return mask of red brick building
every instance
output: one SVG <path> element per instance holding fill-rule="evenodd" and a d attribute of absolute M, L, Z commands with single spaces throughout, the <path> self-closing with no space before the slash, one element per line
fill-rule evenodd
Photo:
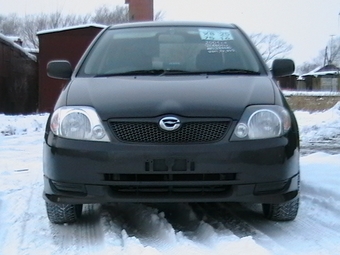
<path fill-rule="evenodd" d="M 129 13 L 130 21 L 151 21 L 154 19 L 153 0 L 125 0 L 125 4 L 129 4 Z"/>

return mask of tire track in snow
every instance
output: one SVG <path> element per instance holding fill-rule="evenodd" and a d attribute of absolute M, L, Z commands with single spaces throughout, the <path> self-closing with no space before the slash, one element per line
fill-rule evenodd
<path fill-rule="evenodd" d="M 217 251 L 212 248 L 228 246 L 229 244 L 239 240 L 233 233 L 225 228 L 215 229 L 208 223 L 201 220 L 196 214 L 192 206 L 186 203 L 177 203 L 171 204 L 154 204 L 150 205 L 140 204 L 114 204 L 110 206 L 104 206 L 105 225 L 110 227 L 114 233 L 114 237 L 120 237 L 116 242 L 121 242 L 121 248 L 123 252 L 131 248 L 145 252 L 145 249 L 150 249 L 151 254 L 178 254 L 186 251 L 187 247 L 191 247 L 192 254 L 210 254 L 212 250 Z M 224 248 L 221 253 L 219 250 L 218 254 L 225 254 Z"/>
<path fill-rule="evenodd" d="M 232 214 L 232 210 L 228 210 L 236 204 L 232 203 L 228 203 L 228 208 L 224 207 L 221 203 L 203 203 L 201 204 L 192 204 L 194 210 L 203 220 L 211 225 L 215 228 L 219 228 L 223 226 L 237 236 L 241 238 L 244 237 L 254 235 L 256 234 L 256 230 Z"/>
<path fill-rule="evenodd" d="M 255 228 L 258 233 L 262 233 L 262 235 L 254 235 L 253 238 L 262 246 L 270 250 L 275 251 L 274 254 L 280 254 L 284 255 L 289 254 L 339 254 L 340 248 L 338 243 L 340 239 L 340 235 L 321 223 L 317 222 L 308 215 L 308 210 L 305 210 L 305 201 L 302 197 L 299 213 L 297 217 L 294 221 L 286 222 L 280 222 L 270 221 L 264 218 L 261 214 L 261 209 L 259 205 L 241 204 L 235 207 L 235 214 L 242 220 L 254 228 Z M 269 238 L 272 242 L 267 242 Z M 248 212 L 252 210 L 252 214 Z"/>
<path fill-rule="evenodd" d="M 339 216 L 340 214 L 340 199 L 339 194 L 328 189 L 318 187 L 314 187 L 305 183 L 301 186 L 303 191 L 301 196 L 302 198 L 302 205 L 305 209 L 307 215 L 308 213 L 308 218 L 313 219 L 314 222 L 319 224 L 325 227 L 326 225 L 329 229 L 338 233 L 340 226 Z"/>
<path fill-rule="evenodd" d="M 266 248 L 271 251 L 276 255 L 280 254 L 285 255 L 289 254 L 285 248 L 278 244 L 263 232 L 258 228 L 249 223 L 249 219 L 254 218 L 259 218 L 265 222 L 268 221 L 262 217 L 262 212 L 257 212 L 253 211 L 248 208 L 244 207 L 238 203 L 204 203 L 202 204 L 193 204 L 194 211 L 199 215 L 201 215 L 203 221 L 208 223 L 216 229 L 224 229 L 229 231 L 234 235 L 240 238 L 245 238 L 250 237 L 256 241 L 260 245 Z M 244 217 L 240 217 L 240 212 L 244 213 Z"/>
<path fill-rule="evenodd" d="M 1 178 L 5 181 L 2 186 L 5 188 L 4 203 L 6 210 L 12 212 L 5 219 L 7 227 L 5 234 L 2 239 L 2 254 L 37 254 L 31 250 L 37 251 L 41 250 L 48 254 L 41 246 L 39 242 L 39 236 L 44 235 L 48 232 L 48 226 L 43 224 L 43 203 L 42 196 L 41 163 L 37 158 L 32 155 L 29 151 L 41 151 L 41 137 L 33 136 L 29 138 L 33 141 L 34 148 L 27 148 L 27 144 L 16 141 L 15 149 L 22 152 L 19 162 L 16 158 L 5 157 L 7 171 L 2 172 L 6 175 Z"/>
<path fill-rule="evenodd" d="M 28 213 L 26 209 L 28 206 L 28 201 L 31 196 L 31 192 L 25 192 L 22 190 L 11 190 L 10 193 L 4 196 L 6 203 L 5 201 L 6 210 L 12 211 L 13 213 L 4 218 L 2 223 L 2 227 L 6 228 L 1 247 L 2 251 L 0 254 L 21 254 L 20 250 L 25 249 L 23 246 L 23 239 L 22 232 L 26 230 L 26 222 L 28 218 Z M 20 201 L 16 198 L 21 197 Z"/>
<path fill-rule="evenodd" d="M 164 217 L 164 213 L 159 212 L 157 208 L 151 207 L 144 204 L 119 203 L 104 207 L 111 219 L 109 224 L 110 224 L 119 229 L 120 233 L 115 232 L 115 236 L 120 235 L 122 246 L 124 246 L 124 242 L 126 238 L 124 238 L 124 232 L 128 236 L 137 238 L 141 243 L 150 244 L 155 244 L 159 245 L 166 244 L 170 245 L 176 242 L 175 230 L 173 228 Z"/>
<path fill-rule="evenodd" d="M 58 251 L 54 254 L 64 254 L 64 253 L 77 255 L 78 254 L 99 254 L 103 251 L 104 247 L 104 237 L 103 228 L 100 222 L 100 212 L 99 214 L 100 206 L 98 205 L 84 205 L 83 210 L 83 215 L 77 223 L 71 224 L 58 225 L 54 224 L 50 224 L 52 234 L 54 242 L 58 247 Z"/>
<path fill-rule="evenodd" d="M 41 193 L 42 189 L 42 184 L 37 181 L 31 184 L 29 195 L 27 198 L 27 206 L 25 206 L 25 211 L 23 214 L 21 230 L 18 234 L 18 238 L 20 241 L 20 252 L 17 254 L 35 254 L 38 252 L 49 254 L 51 247 L 51 243 L 48 241 L 42 245 L 39 238 L 43 238 L 49 233 L 49 229 L 48 222 L 44 219 L 46 219 L 44 207 L 44 202 L 43 202 Z"/>

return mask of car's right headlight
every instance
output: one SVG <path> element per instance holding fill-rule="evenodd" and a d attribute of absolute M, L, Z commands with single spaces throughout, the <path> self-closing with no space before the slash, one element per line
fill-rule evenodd
<path fill-rule="evenodd" d="M 96 112 L 93 108 L 85 106 L 66 106 L 58 109 L 53 113 L 51 118 L 50 127 L 51 131 L 56 135 L 64 138 L 80 140 L 99 141 L 108 142 L 110 141 L 102 124 Z"/>
<path fill-rule="evenodd" d="M 282 136 L 287 133 L 291 126 L 291 119 L 288 111 L 280 106 L 251 106 L 247 107 L 240 120 L 236 126 L 233 135 L 231 139 L 232 141 L 243 140 L 249 140 L 262 139 L 273 138 Z"/>

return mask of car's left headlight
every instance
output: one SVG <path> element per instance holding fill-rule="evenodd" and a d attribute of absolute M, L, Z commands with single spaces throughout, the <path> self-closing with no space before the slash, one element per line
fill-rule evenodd
<path fill-rule="evenodd" d="M 106 142 L 110 141 L 102 124 L 96 112 L 93 108 L 85 106 L 66 106 L 58 109 L 53 113 L 51 118 L 50 127 L 51 131 L 56 135 L 64 138 L 80 140 L 101 141 Z"/>
<path fill-rule="evenodd" d="M 240 120 L 236 126 L 232 136 L 231 141 L 244 140 L 249 140 L 262 139 L 273 138 L 282 136 L 287 133 L 291 126 L 291 119 L 288 111 L 284 108 L 280 106 L 251 106 L 247 107 Z"/>

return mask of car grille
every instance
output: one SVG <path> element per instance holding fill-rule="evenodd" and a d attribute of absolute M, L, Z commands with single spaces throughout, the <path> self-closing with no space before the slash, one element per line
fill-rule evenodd
<path fill-rule="evenodd" d="M 114 192 L 130 194 L 145 193 L 165 194 L 184 193 L 215 194 L 229 192 L 231 187 L 229 183 L 237 178 L 235 173 L 220 174 L 216 173 L 217 174 L 104 174 L 104 180 L 114 185 L 110 186 Z"/>
<path fill-rule="evenodd" d="M 182 124 L 181 128 L 175 131 L 165 131 L 160 128 L 157 121 L 153 122 L 135 122 L 123 121 L 125 122 L 110 121 L 109 123 L 112 130 L 117 139 L 123 142 L 136 143 L 161 143 L 165 144 L 188 143 L 202 143 L 215 142 L 221 140 L 225 135 L 229 127 L 230 121 L 213 121 L 191 122 L 186 122 Z"/>
<path fill-rule="evenodd" d="M 104 174 L 104 181 L 107 181 L 119 183 L 127 182 L 136 183 L 146 182 L 151 183 L 157 183 L 161 185 L 162 182 L 192 182 L 190 183 L 199 182 L 207 182 L 211 181 L 215 182 L 224 181 L 232 181 L 236 179 L 236 173 L 227 173 L 221 174 L 217 173 L 207 174 L 171 174 L 165 173 L 167 174 Z"/>
<path fill-rule="evenodd" d="M 210 186 L 170 186 L 166 187 L 152 186 L 142 187 L 144 186 L 112 186 L 110 187 L 113 192 L 121 194 L 125 194 L 137 196 L 139 194 L 146 194 L 153 195 L 151 194 L 164 195 L 172 195 L 176 193 L 183 193 L 187 195 L 194 194 L 199 194 L 202 196 L 210 194 L 215 194 L 226 193 L 231 191 L 231 185 L 212 185 Z"/>

